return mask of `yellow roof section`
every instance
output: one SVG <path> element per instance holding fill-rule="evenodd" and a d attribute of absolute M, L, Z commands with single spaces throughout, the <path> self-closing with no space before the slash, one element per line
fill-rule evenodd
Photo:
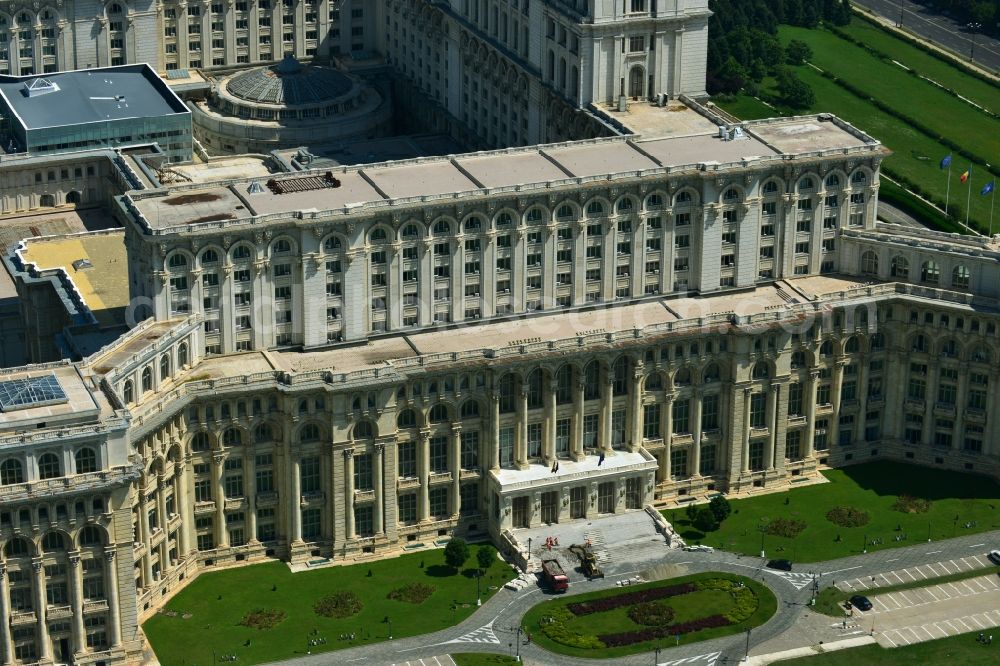
<path fill-rule="evenodd" d="M 39 272 L 62 269 L 68 276 L 102 327 L 121 325 L 129 298 L 128 269 L 123 229 L 57 238 L 28 239 L 21 255 L 25 262 L 34 264 Z M 73 263 L 79 260 L 89 260 L 90 267 L 75 268 Z"/>

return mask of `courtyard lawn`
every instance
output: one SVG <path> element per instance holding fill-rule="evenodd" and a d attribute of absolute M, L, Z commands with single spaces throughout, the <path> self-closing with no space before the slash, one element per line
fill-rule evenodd
<path fill-rule="evenodd" d="M 502 655 L 486 653 L 457 653 L 450 655 L 455 662 L 457 666 L 491 666 L 515 664 L 518 663 L 513 657 Z"/>
<path fill-rule="evenodd" d="M 778 518 L 802 521 L 806 526 L 795 538 L 764 534 L 764 550 L 769 558 L 787 558 L 798 564 L 829 560 L 859 554 L 867 544 L 868 551 L 897 547 L 1000 528 L 1000 485 L 986 477 L 881 460 L 822 472 L 829 482 L 751 498 L 731 501 L 732 512 L 718 530 L 706 534 L 694 529 L 682 508 L 664 511 L 664 515 L 689 543 L 700 543 L 756 557 L 762 548 L 760 527 Z M 827 512 L 840 505 L 868 511 L 869 523 L 856 527 L 841 527 L 827 519 Z M 902 512 L 893 508 L 901 494 L 930 501 L 928 511 L 920 513 Z M 875 538 L 881 539 L 880 545 L 871 544 Z M 906 540 L 896 541 L 896 536 L 905 536 Z"/>
<path fill-rule="evenodd" d="M 531 633 L 531 641 L 552 652 L 575 657 L 604 659 L 651 651 L 658 646 L 686 644 L 738 633 L 765 623 L 776 612 L 777 602 L 772 592 L 761 583 L 734 574 L 711 572 L 567 597 L 552 597 L 530 609 L 522 620 L 523 629 Z M 634 593 L 690 583 L 696 583 L 719 579 L 743 584 L 752 594 L 757 604 L 746 609 L 746 619 L 732 624 L 701 629 L 675 635 L 671 627 L 733 612 L 738 607 L 734 593 L 720 589 L 702 589 L 660 599 L 657 603 L 668 606 L 673 612 L 673 618 L 663 625 L 637 623 L 629 615 L 642 602 L 575 616 L 569 609 L 570 605 L 598 601 Z M 648 630 L 653 627 L 666 627 L 669 635 L 615 647 L 605 647 L 597 637 L 603 635 Z M 546 627 L 552 627 L 551 618 L 559 618 L 557 630 L 547 633 Z M 557 641 L 553 636 L 564 638 Z"/>
<path fill-rule="evenodd" d="M 277 561 L 203 574 L 165 605 L 165 609 L 145 622 L 143 628 L 161 664 L 175 666 L 213 663 L 213 656 L 236 654 L 240 664 L 253 664 L 290 658 L 388 640 L 389 618 L 394 639 L 437 631 L 462 621 L 476 610 L 476 582 L 473 568 L 457 573 L 444 564 L 444 549 L 435 549 L 367 563 L 291 573 L 285 563 Z M 342 620 L 321 616 L 314 611 L 314 603 L 337 591 L 352 591 L 363 605 L 359 612 Z M 496 557 L 482 579 L 482 597 L 484 601 L 515 575 L 511 567 Z M 246 613 L 263 609 L 284 612 L 284 619 L 271 629 L 254 629 L 239 624 Z M 386 598 L 389 593 L 409 583 L 422 583 L 435 588 L 421 604 Z M 326 638 L 326 645 L 309 646 L 310 639 Z M 355 640 L 340 640 L 340 636 L 354 633 Z M 466 565 L 475 567 L 474 555 Z"/>
<path fill-rule="evenodd" d="M 877 664 L 881 666 L 926 666 L 930 665 L 995 666 L 1000 660 L 1000 642 L 988 647 L 977 642 L 978 632 L 974 632 L 887 650 L 877 645 L 870 645 L 831 652 L 824 654 L 779 662 L 781 666 L 853 666 L 857 664 Z"/>

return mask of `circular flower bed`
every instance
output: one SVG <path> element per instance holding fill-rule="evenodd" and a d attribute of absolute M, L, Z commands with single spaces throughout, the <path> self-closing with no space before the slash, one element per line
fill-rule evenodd
<path fill-rule="evenodd" d="M 765 531 L 768 535 L 792 538 L 797 537 L 807 527 L 807 523 L 801 520 L 781 518 L 777 518 L 768 523 Z"/>
<path fill-rule="evenodd" d="M 359 598 L 353 592 L 347 591 L 339 591 L 321 598 L 314 606 L 314 611 L 319 615 L 334 618 L 345 618 L 357 614 L 361 610 L 363 605 Z"/>
<path fill-rule="evenodd" d="M 833 523 L 842 527 L 859 527 L 868 524 L 870 517 L 869 513 L 864 510 L 852 507 L 844 506 L 840 506 L 832 509 L 826 514 L 827 519 Z"/>
<path fill-rule="evenodd" d="M 918 498 L 907 495 L 900 495 L 892 507 L 893 510 L 904 513 L 926 513 L 931 508 L 931 501 L 926 499 Z"/>
<path fill-rule="evenodd" d="M 661 602 L 648 602 L 635 605 L 630 608 L 628 612 L 628 617 L 636 623 L 648 626 L 658 626 L 668 624 L 673 620 L 675 614 L 672 608 Z"/>
<path fill-rule="evenodd" d="M 285 619 L 286 615 L 285 611 L 278 609 L 256 609 L 245 614 L 238 624 L 244 626 L 261 630 L 273 628 Z"/>
<path fill-rule="evenodd" d="M 420 604 L 433 594 L 435 588 L 431 585 L 424 583 L 411 583 L 393 590 L 386 596 L 389 599 L 415 604 Z"/>

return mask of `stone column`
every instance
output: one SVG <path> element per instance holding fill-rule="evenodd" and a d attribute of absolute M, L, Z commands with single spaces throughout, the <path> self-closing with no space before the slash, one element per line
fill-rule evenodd
<path fill-rule="evenodd" d="M 606 369 L 607 375 L 603 384 L 603 389 L 601 399 L 601 440 L 598 445 L 606 454 L 610 454 L 613 448 L 613 422 L 613 383 L 610 367 Z"/>
<path fill-rule="evenodd" d="M 107 595 L 109 607 L 110 627 L 109 641 L 112 648 L 121 645 L 121 616 L 119 600 L 118 574 L 115 561 L 116 553 L 113 546 L 105 550 L 106 564 L 106 577 Z"/>
<path fill-rule="evenodd" d="M 809 458 L 813 457 L 815 453 L 816 407 L 816 399 L 819 371 L 814 369 L 809 371 L 809 377 L 806 383 L 805 393 L 806 405 L 806 423 L 807 425 L 804 458 Z"/>
<path fill-rule="evenodd" d="M 749 450 L 751 426 L 751 389 L 748 387 L 743 389 L 743 430 L 741 444 L 742 451 L 741 472 L 748 472 L 750 468 L 749 461 Z"/>
<path fill-rule="evenodd" d="M 169 516 L 167 511 L 166 498 L 166 490 L 167 486 L 164 474 L 160 472 L 157 477 L 157 499 L 158 523 L 163 535 L 163 540 L 161 541 L 160 558 L 161 576 L 165 575 L 166 569 L 172 566 L 169 555 Z"/>
<path fill-rule="evenodd" d="M 461 504 L 461 493 L 460 489 L 461 473 L 461 441 L 462 427 L 460 423 L 456 423 L 452 425 L 452 431 L 450 453 L 452 476 L 452 500 L 451 505 L 453 518 L 457 518 L 459 516 Z"/>
<path fill-rule="evenodd" d="M 384 497 L 385 491 L 383 487 L 383 475 L 384 453 L 385 445 L 379 442 L 375 444 L 374 448 L 373 463 L 373 487 L 375 491 L 375 503 L 373 511 L 373 533 L 376 535 L 382 534 L 383 530 Z"/>
<path fill-rule="evenodd" d="M 47 602 L 44 570 L 41 558 L 32 559 L 34 603 L 37 619 L 36 625 L 39 651 L 39 661 L 44 662 L 52 661 L 52 648 L 46 616 Z"/>
<path fill-rule="evenodd" d="M 418 437 L 417 448 L 417 464 L 418 468 L 417 472 L 420 486 L 418 496 L 418 522 L 425 522 L 430 519 L 429 508 L 429 478 L 430 474 L 429 457 L 429 431 L 421 430 Z"/>
<path fill-rule="evenodd" d="M 630 433 L 626 441 L 628 450 L 633 452 L 638 449 L 642 440 L 642 419 L 643 415 L 642 392 L 643 362 L 638 360 L 634 366 L 629 398 Z M 641 284 L 644 272 L 633 273 L 632 284 Z"/>
<path fill-rule="evenodd" d="M 833 407 L 833 411 L 830 426 L 831 435 L 828 441 L 831 446 L 839 446 L 839 420 L 841 413 L 841 393 L 843 381 L 843 367 L 844 363 L 842 359 L 837 359 L 833 368 L 833 379 L 831 389 L 831 399 Z M 928 401 L 928 405 L 933 404 Z"/>
<path fill-rule="evenodd" d="M 254 450 L 250 449 L 244 460 L 245 464 L 244 491 L 246 498 L 247 514 L 246 512 L 247 523 L 247 542 L 252 545 L 258 544 L 257 533 L 256 498 L 256 462 Z"/>
<path fill-rule="evenodd" d="M 662 408 L 664 413 L 661 420 L 662 436 L 664 447 L 664 454 L 661 463 L 661 476 L 663 482 L 672 482 L 671 465 L 671 445 L 673 424 L 672 411 L 675 395 L 671 394 L 665 394 Z"/>
<path fill-rule="evenodd" d="M 578 368 L 574 368 L 575 380 L 573 398 L 573 416 L 572 421 L 573 427 L 573 431 L 571 439 L 571 459 L 574 461 L 580 461 L 585 457 L 584 444 L 584 435 L 585 383 L 582 377 L 582 371 Z"/>
<path fill-rule="evenodd" d="M 517 430 L 515 460 L 517 468 L 523 470 L 528 468 L 527 425 L 527 393 L 523 385 L 523 379 L 518 396 L 517 411 Z"/>
<path fill-rule="evenodd" d="M 10 622 L 10 610 L 11 610 L 6 566 L 0 562 L 0 621 L 0 637 L 2 637 L 3 657 L 3 665 L 13 664 L 14 652 Z"/>
<path fill-rule="evenodd" d="M 290 512 L 290 528 L 289 540 L 290 544 L 302 544 L 301 523 L 301 474 L 300 469 L 301 463 L 296 453 L 289 448 L 288 451 L 288 458 L 290 462 L 289 469 L 289 481 L 290 495 L 287 499 Z"/>
<path fill-rule="evenodd" d="M 490 395 L 490 436 L 488 446 L 489 463 L 487 468 L 494 471 L 499 471 L 500 467 L 499 460 L 499 435 L 500 425 L 499 402 L 499 396 L 494 390 Z"/>
<path fill-rule="evenodd" d="M 774 469 L 775 463 L 775 452 L 777 433 L 777 406 L 780 390 L 780 385 L 771 384 L 768 389 L 766 408 L 766 421 L 768 428 L 768 445 L 765 451 L 765 468 L 768 470 Z"/>
<path fill-rule="evenodd" d="M 353 449 L 346 449 L 343 451 L 344 463 L 344 505 L 345 527 L 345 540 L 351 540 L 356 538 L 354 508 L 354 494 L 355 490 L 354 477 L 354 453 Z"/>
<path fill-rule="evenodd" d="M 72 647 L 74 654 L 78 654 L 86 650 L 86 636 L 84 624 L 82 573 L 80 569 L 80 551 L 71 551 L 68 553 L 69 559 L 69 575 L 71 606 L 73 615 Z M 5 621 L 6 625 L 6 616 L 4 616 Z"/>
<path fill-rule="evenodd" d="M 693 463 L 692 476 L 697 478 L 701 476 L 700 470 L 701 466 L 702 415 L 702 405 L 703 395 L 700 390 L 696 390 L 692 393 L 691 402 L 692 435 L 693 443 Z"/>
<path fill-rule="evenodd" d="M 143 587 L 150 588 L 153 584 L 153 578 L 151 562 L 152 554 L 152 537 L 148 514 L 146 490 L 144 486 L 140 491 L 139 511 L 140 510 L 139 522 L 143 543 L 145 547 L 145 554 L 142 558 L 142 569 Z"/>
<path fill-rule="evenodd" d="M 557 456 L 555 448 L 556 430 L 556 394 L 555 377 L 551 372 L 547 375 L 544 397 L 544 428 L 543 447 L 542 451 L 545 464 L 551 467 Z"/>
<path fill-rule="evenodd" d="M 221 548 L 228 547 L 229 542 L 225 516 L 225 504 L 226 500 L 223 481 L 224 473 L 225 455 L 221 454 L 217 454 L 213 456 L 213 474 L 215 485 L 215 499 L 216 547 Z"/>

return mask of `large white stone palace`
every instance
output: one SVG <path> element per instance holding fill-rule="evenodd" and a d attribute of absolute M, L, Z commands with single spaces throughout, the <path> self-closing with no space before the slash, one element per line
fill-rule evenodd
<path fill-rule="evenodd" d="M 4 663 L 121 664 L 141 659 L 140 622 L 200 572 L 267 559 L 357 561 L 457 534 L 515 548 L 517 529 L 678 503 L 691 496 L 789 486 L 825 467 L 886 458 L 1000 477 L 1000 341 L 1000 241 L 877 224 L 879 166 L 887 151 L 877 140 L 837 118 L 825 115 L 736 123 L 690 101 L 685 111 L 668 111 L 642 99 L 701 92 L 707 3 L 642 0 L 364 3 L 274 3 L 299 58 L 372 48 L 440 119 L 463 125 L 471 144 L 500 150 L 208 181 L 162 183 L 139 149 L 6 159 L 0 164 L 0 225 L 25 232 L 4 259 L 19 314 L 30 365 L 0 370 L 0 647 Z M 257 41 L 263 0 L 249 3 L 86 6 L 89 20 L 111 27 L 111 6 L 130 18 L 126 32 L 163 30 L 162 51 L 138 41 L 159 68 L 196 67 L 189 35 L 224 15 L 219 64 L 267 65 L 281 54 Z M 83 39 L 79 21 L 66 21 L 56 57 L 140 57 L 117 41 Z M 325 41 L 306 27 L 349 7 L 351 19 Z M 46 12 L 3 2 L 9 25 L 35 25 Z M 76 214 L 115 218 L 123 228 L 59 227 Z M 46 66 L 12 47 L 11 72 Z M 623 89 L 633 109 L 617 110 Z"/>

